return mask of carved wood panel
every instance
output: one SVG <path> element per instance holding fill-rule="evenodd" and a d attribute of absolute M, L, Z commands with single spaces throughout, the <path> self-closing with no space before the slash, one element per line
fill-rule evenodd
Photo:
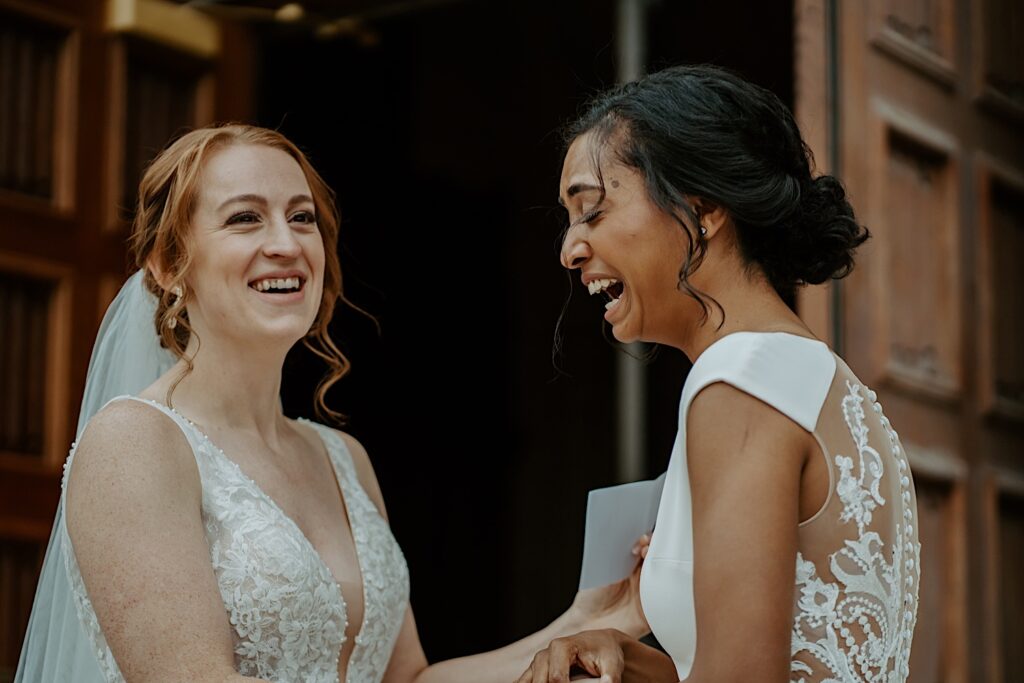
<path fill-rule="evenodd" d="M 872 4 L 872 43 L 885 54 L 913 68 L 946 86 L 952 86 L 956 79 L 957 65 L 956 0 L 875 0 Z"/>
<path fill-rule="evenodd" d="M 920 683 L 944 680 L 946 673 L 957 667 L 962 639 L 960 631 L 964 622 L 965 549 L 963 492 L 962 484 L 919 476 L 915 482 L 918 504 L 918 526 L 921 545 L 921 582 L 919 588 L 919 606 L 917 626 L 915 630 L 915 647 L 911 649 L 910 672 L 910 683 Z"/>
<path fill-rule="evenodd" d="M 215 118 L 214 63 L 199 57 L 149 43 L 134 36 L 121 36 L 110 48 L 109 79 L 113 93 L 113 102 L 110 108 L 107 138 L 110 152 L 105 169 L 109 177 L 104 228 L 111 232 L 126 231 L 134 212 L 139 182 L 147 165 L 173 139 L 190 129 L 213 122 Z"/>
<path fill-rule="evenodd" d="M 138 185 L 145 167 L 168 142 L 196 124 L 197 91 L 202 75 L 201 70 L 188 59 L 169 59 L 152 49 L 142 48 L 128 40 L 127 48 L 122 53 L 125 59 L 123 148 L 120 204 L 123 220 L 129 221 L 134 212 Z"/>
<path fill-rule="evenodd" d="M 980 0 L 974 4 L 975 42 L 976 76 L 982 99 L 997 110 L 1015 115 L 1019 119 L 1024 119 L 1024 4 L 1016 0 Z"/>
<path fill-rule="evenodd" d="M 0 130 L 0 189 L 50 201 L 55 195 L 55 145 L 58 68 L 67 34 L 59 29 L 0 8 Z"/>
<path fill-rule="evenodd" d="M 1024 298 L 1020 294 L 1024 289 L 1024 277 L 1019 266 L 1024 254 L 1024 177 L 1005 167 L 990 157 L 982 157 L 978 165 L 978 201 L 980 296 L 982 325 L 979 363 L 983 411 L 1009 419 L 1024 420 Z"/>
<path fill-rule="evenodd" d="M 877 237 L 885 248 L 885 282 L 888 300 L 879 310 L 885 318 L 880 327 L 886 330 L 883 369 L 884 381 L 933 397 L 955 400 L 961 389 L 960 305 L 961 285 L 958 263 L 958 243 L 956 163 L 949 150 L 904 131 L 911 126 L 905 122 L 899 127 L 887 125 L 882 184 L 884 195 L 883 224 L 877 226 Z"/>
<path fill-rule="evenodd" d="M 0 328 L 4 331 L 0 336 L 0 451 L 41 457 L 43 453 L 45 429 L 44 421 L 45 413 L 46 350 L 48 346 L 48 322 L 55 285 L 49 281 L 0 271 Z"/>

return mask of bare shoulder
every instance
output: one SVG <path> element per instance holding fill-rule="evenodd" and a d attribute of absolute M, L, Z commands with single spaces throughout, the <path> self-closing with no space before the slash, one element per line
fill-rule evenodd
<path fill-rule="evenodd" d="M 202 515 L 202 487 L 196 460 L 187 438 L 173 419 L 152 405 L 126 399 L 108 405 L 90 421 L 76 450 L 67 491 L 67 528 L 77 564 L 103 634 L 127 680 L 229 680 L 233 668 L 231 629 L 215 576 Z"/>
<path fill-rule="evenodd" d="M 360 484 L 378 508 L 384 518 L 388 519 L 382 493 L 370 458 L 365 448 L 355 437 L 348 433 L 334 428 L 328 428 L 342 440 L 351 456 Z"/>
<path fill-rule="evenodd" d="M 702 389 L 690 403 L 687 416 L 687 453 L 715 452 L 732 459 L 748 454 L 769 454 L 790 458 L 796 463 L 802 463 L 813 444 L 813 436 L 791 419 L 767 403 L 725 382 L 715 382 Z"/>
<path fill-rule="evenodd" d="M 68 504 L 70 508 L 91 507 L 98 501 L 122 501 L 138 496 L 159 500 L 163 495 L 180 499 L 190 494 L 198 499 L 202 487 L 191 447 L 176 422 L 156 408 L 134 400 L 120 400 L 108 405 L 89 421 L 77 445 L 68 483 Z"/>

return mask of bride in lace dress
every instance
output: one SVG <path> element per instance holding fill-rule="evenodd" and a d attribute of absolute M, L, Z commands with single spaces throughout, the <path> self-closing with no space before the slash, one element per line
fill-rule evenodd
<path fill-rule="evenodd" d="M 318 423 L 284 417 L 279 398 L 282 367 L 287 351 L 300 339 L 330 364 L 330 373 L 317 391 L 318 410 L 330 417 L 323 394 L 349 366 L 328 335 L 327 326 L 342 289 L 336 249 L 338 226 L 332 194 L 299 150 L 276 131 L 232 124 L 189 132 L 157 156 L 142 180 L 131 245 L 140 270 L 128 281 L 106 315 L 91 363 L 77 439 L 66 462 L 59 508 L 15 681 L 22 682 L 227 681 L 406 683 L 510 681 L 554 637 L 602 625 L 643 632 L 635 581 L 578 595 L 570 609 L 544 629 L 500 650 L 427 666 L 409 602 L 409 577 L 403 555 L 389 528 L 385 507 L 368 455 L 353 437 Z"/>
<path fill-rule="evenodd" d="M 827 346 L 818 340 L 787 305 L 797 286 L 845 276 L 853 266 L 853 251 L 867 238 L 835 177 L 812 175 L 811 159 L 791 113 L 774 95 L 724 71 L 709 67 L 676 67 L 601 94 L 570 131 L 559 193 L 571 219 L 560 254 L 564 267 L 578 271 L 591 293 L 606 295 L 605 318 L 619 341 L 645 340 L 677 348 L 694 361 L 680 399 L 678 430 L 640 583 L 643 613 L 667 655 L 615 630 L 593 631 L 554 641 L 519 679 L 520 683 L 561 680 L 574 665 L 613 681 L 901 683 L 907 679 L 920 576 L 916 499 L 906 455 L 877 398 Z"/>

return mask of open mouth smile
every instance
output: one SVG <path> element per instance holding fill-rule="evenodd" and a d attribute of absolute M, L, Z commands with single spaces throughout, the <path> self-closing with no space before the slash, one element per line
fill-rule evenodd
<path fill-rule="evenodd" d="M 281 278 L 264 278 L 255 280 L 249 283 L 249 287 L 260 293 L 275 294 L 288 294 L 303 291 L 305 280 L 301 275 Z"/>
<path fill-rule="evenodd" d="M 618 304 L 625 289 L 624 285 L 618 280 L 613 278 L 593 280 L 586 285 L 591 296 L 595 295 L 602 294 L 606 297 L 605 310 L 610 311 Z"/>

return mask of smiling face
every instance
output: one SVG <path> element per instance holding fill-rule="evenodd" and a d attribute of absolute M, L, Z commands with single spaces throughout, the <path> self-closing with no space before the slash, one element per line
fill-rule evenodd
<path fill-rule="evenodd" d="M 688 239 L 679 223 L 650 199 L 641 172 L 622 164 L 607 152 L 602 156 L 600 178 L 595 163 L 593 134 L 587 133 L 572 142 L 564 160 L 560 184 L 560 201 L 568 210 L 570 226 L 562 244 L 561 261 L 564 267 L 580 271 L 582 281 L 592 294 L 604 296 L 608 300 L 604 316 L 611 325 L 613 335 L 621 342 L 644 341 L 671 343 L 678 337 L 680 320 L 695 319 L 701 310 L 694 300 L 679 290 L 679 271 L 686 258 Z"/>
<path fill-rule="evenodd" d="M 310 188 L 298 162 L 284 151 L 267 146 L 234 143 L 212 153 L 202 169 L 190 236 L 194 258 L 187 274 L 189 322 L 201 339 L 226 338 L 249 345 L 269 342 L 290 345 L 307 334 L 316 317 L 323 293 L 325 252 Z"/>

